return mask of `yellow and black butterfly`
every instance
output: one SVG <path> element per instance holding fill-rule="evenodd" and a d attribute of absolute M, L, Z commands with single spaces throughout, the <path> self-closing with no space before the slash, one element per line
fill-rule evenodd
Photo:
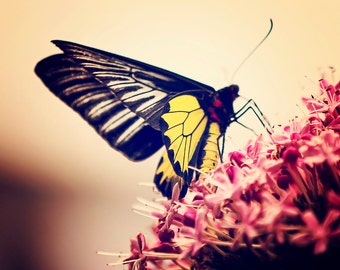
<path fill-rule="evenodd" d="M 39 62 L 35 68 L 35 72 L 52 92 L 81 115 L 113 148 L 121 152 L 129 159 L 133 161 L 138 161 L 149 157 L 164 145 L 166 149 L 159 163 L 155 176 L 154 182 L 163 195 L 170 198 L 174 184 L 178 182 L 181 189 L 180 197 L 184 197 L 192 180 L 199 178 L 199 174 L 190 167 L 194 167 L 203 173 L 214 169 L 220 156 L 218 141 L 221 135 L 225 133 L 228 126 L 252 106 L 245 106 L 235 114 L 233 107 L 233 102 L 238 96 L 239 87 L 234 84 L 216 91 L 211 87 L 169 71 L 141 62 L 121 56 L 85 46 L 65 41 L 52 41 L 64 52 L 46 58 Z"/>

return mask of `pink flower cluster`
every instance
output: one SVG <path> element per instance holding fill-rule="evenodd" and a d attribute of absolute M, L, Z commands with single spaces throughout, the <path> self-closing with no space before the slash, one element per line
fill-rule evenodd
<path fill-rule="evenodd" d="M 290 125 L 280 128 L 274 128 L 275 132 L 266 141 L 262 135 L 247 145 L 245 150 L 229 153 L 227 160 L 206 176 L 192 184 L 191 191 L 186 198 L 178 200 L 179 192 L 175 186 L 172 200 L 162 202 L 162 208 L 153 208 L 152 215 L 159 220 L 153 230 L 158 239 L 154 244 L 147 245 L 143 234 L 139 234 L 136 238 L 131 240 L 131 256 L 125 261 L 131 269 L 202 269 L 219 269 L 215 266 L 206 266 L 215 262 L 211 256 L 220 256 L 225 265 L 228 258 L 234 260 L 233 254 L 245 249 L 253 255 L 270 260 L 287 256 L 286 250 L 306 249 L 311 257 L 326 253 L 332 249 L 340 250 L 340 83 L 334 86 L 321 79 L 319 95 L 309 98 L 303 98 L 303 102 L 309 111 L 308 119 L 291 121 Z"/>

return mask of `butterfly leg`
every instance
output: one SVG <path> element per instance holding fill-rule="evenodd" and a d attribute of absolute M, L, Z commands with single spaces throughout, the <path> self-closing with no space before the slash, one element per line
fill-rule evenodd
<path fill-rule="evenodd" d="M 234 118 L 234 122 L 236 122 L 242 126 L 256 134 L 256 132 L 251 128 L 243 124 L 239 121 L 239 118 L 243 116 L 245 114 L 250 110 L 253 112 L 260 122 L 261 124 L 264 128 L 269 134 L 272 134 L 272 128 L 269 122 L 258 106 L 253 99 L 249 99 L 235 114 Z"/>

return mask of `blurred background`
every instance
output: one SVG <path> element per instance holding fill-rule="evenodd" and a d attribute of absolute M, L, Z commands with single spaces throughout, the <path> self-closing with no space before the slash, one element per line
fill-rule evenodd
<path fill-rule="evenodd" d="M 130 162 L 109 147 L 86 122 L 49 92 L 33 72 L 35 64 L 41 59 L 59 51 L 49 40 L 63 39 L 106 50 L 168 69 L 212 86 L 217 89 L 233 83 L 239 84 L 242 96 L 255 99 L 272 124 L 287 124 L 289 120 L 303 113 L 296 105 L 302 96 L 309 95 L 317 89 L 317 82 L 330 66 L 340 67 L 339 41 L 340 37 L 339 0 L 293 1 L 180 1 L 72 0 L 46 1 L 34 0 L 28 1 L 18 0 L 2 3 L 0 13 L 0 60 L 0 130 L 0 269 L 71 270 L 110 269 L 105 264 L 115 259 L 99 255 L 95 252 L 100 250 L 116 252 L 129 250 L 129 238 L 141 231 L 149 235 L 149 227 L 153 222 L 130 211 L 138 196 L 152 198 L 151 188 L 138 186 L 139 182 L 152 182 L 154 171 L 161 153 L 141 163 Z M 232 81 L 232 75 L 237 67 L 268 31 L 270 17 L 274 22 L 274 29 L 270 36 L 242 67 Z M 239 127 L 232 127 L 227 134 L 234 143 L 248 139 L 249 134 Z M 231 135 L 233 131 L 239 132 L 237 137 Z M 339 72 L 334 76 L 339 80 Z M 117 269 L 127 269 L 120 265 Z"/>

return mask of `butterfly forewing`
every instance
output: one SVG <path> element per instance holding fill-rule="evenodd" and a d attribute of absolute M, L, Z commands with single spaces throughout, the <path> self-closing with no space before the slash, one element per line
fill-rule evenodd
<path fill-rule="evenodd" d="M 72 57 L 61 54 L 49 57 L 41 61 L 36 68 L 36 72 L 53 93 L 79 113 L 86 121 L 90 123 L 103 138 L 114 148 L 121 152 L 132 160 L 141 160 L 148 157 L 158 150 L 163 144 L 160 131 L 154 129 L 132 111 L 121 101 L 117 97 L 108 87 L 100 82 L 90 73 L 85 69 L 76 63 Z"/>
<path fill-rule="evenodd" d="M 185 91 L 198 90 L 213 92 L 213 88 L 169 71 L 128 58 L 81 45 L 63 41 L 53 41 L 57 46 L 63 50 L 65 54 L 70 55 L 77 63 L 83 67 L 97 79 L 101 83 L 109 87 L 116 96 L 132 111 L 142 118 L 155 129 L 159 129 L 159 118 L 162 112 L 164 104 L 170 99 L 176 95 Z"/>
<path fill-rule="evenodd" d="M 197 89 L 208 91 L 213 91 L 211 87 L 205 85 L 165 70 L 124 57 L 70 42 L 60 41 L 53 42 L 63 50 L 65 54 L 55 55 L 47 58 L 38 63 L 35 70 L 38 75 L 53 93 L 82 115 L 112 147 L 118 150 L 132 160 L 141 160 L 147 158 L 159 149 L 163 144 L 159 130 L 159 119 L 165 103 L 172 97 L 183 91 Z"/>

